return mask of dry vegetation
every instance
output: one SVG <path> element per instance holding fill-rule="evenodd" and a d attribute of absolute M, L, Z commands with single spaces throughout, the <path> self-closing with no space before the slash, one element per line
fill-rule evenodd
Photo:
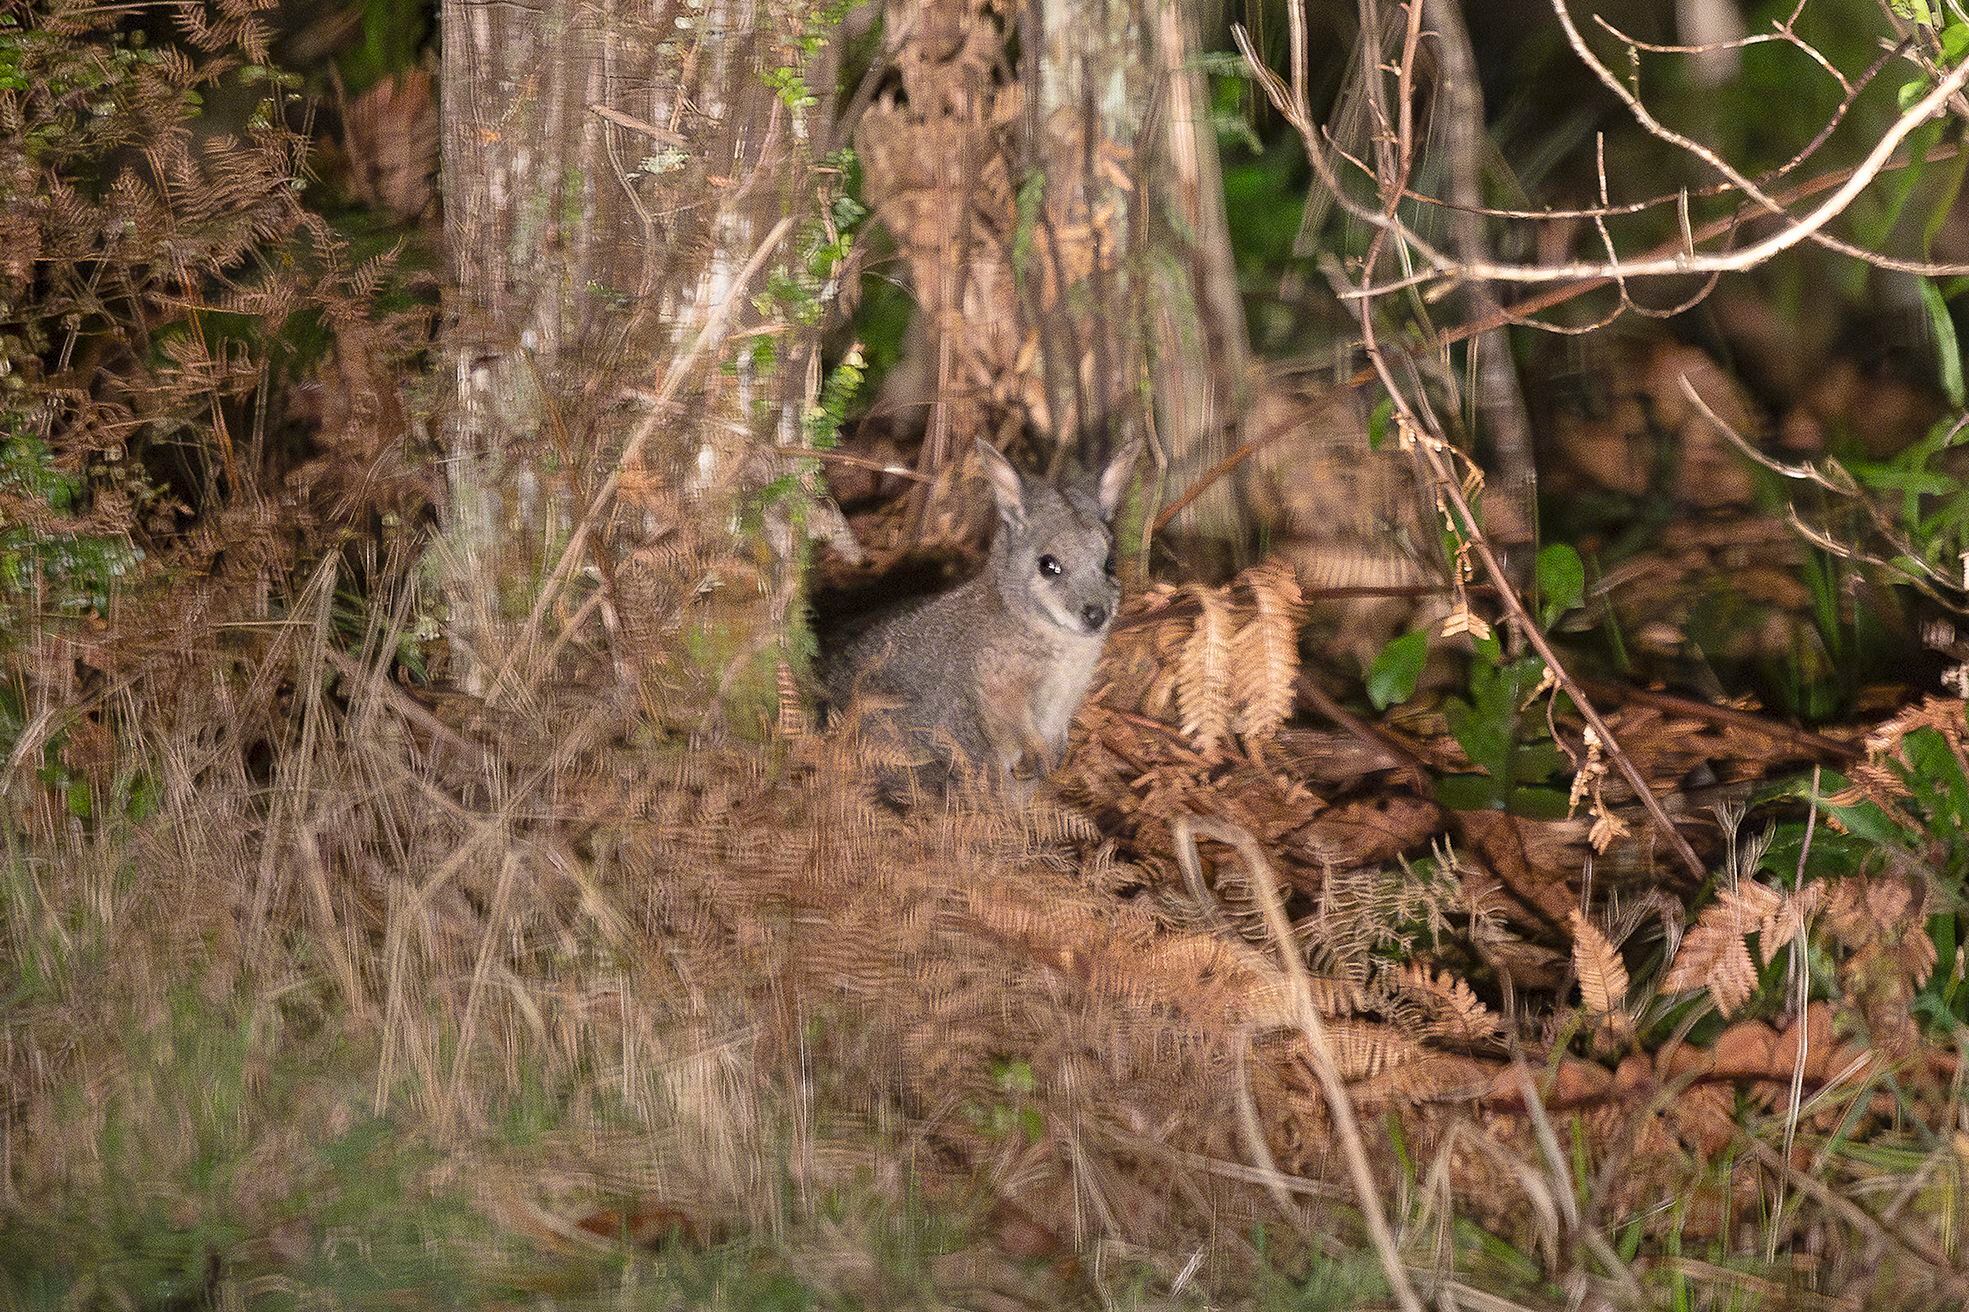
<path fill-rule="evenodd" d="M 416 228 L 430 221 L 430 78 L 416 70 L 346 99 L 330 180 L 400 227 L 356 236 L 301 204 L 302 119 L 247 0 L 179 13 L 169 41 L 136 44 L 118 9 L 57 3 L 0 32 L 0 658 L 0 1299 L 15 1307 L 381 1306 L 925 1307 L 1956 1308 L 1969 1303 L 1969 1117 L 1957 1040 L 1968 1008 L 1969 738 L 1954 631 L 1929 631 L 1945 681 L 1872 678 L 1809 729 L 1751 705 L 1609 678 L 1557 689 L 1549 666 L 1488 632 L 1512 584 L 1479 564 L 1467 478 L 1433 488 L 1424 458 L 1467 461 L 1431 430 L 1421 372 L 1397 370 L 1387 448 L 1366 452 L 1368 423 L 1328 388 L 1272 374 L 1236 485 L 1275 551 L 1237 571 L 1145 555 L 1062 770 L 1023 812 L 981 796 L 879 803 L 880 748 L 817 726 L 795 671 L 782 666 L 778 721 L 761 740 L 660 728 L 584 602 L 532 677 L 484 699 L 455 691 L 426 549 L 439 492 L 419 375 L 433 334 Z M 1758 433 L 1760 404 L 1694 347 L 1646 342 L 1597 405 L 1559 410 L 1555 484 L 1565 495 L 1646 495 L 1635 450 L 1681 451 L 1665 497 L 1679 529 L 1589 580 L 1543 564 L 1523 630 L 1563 641 L 1627 632 L 1643 657 L 1685 653 L 1731 571 L 1752 612 L 1726 627 L 1749 665 L 1858 631 L 1860 611 L 1911 626 L 1910 587 L 1956 599 L 1889 512 L 1842 515 L 1859 488 L 1804 430 L 1854 406 L 1817 388 L 1788 412 L 1783 477 L 1834 493 L 1789 519 L 1727 433 Z M 1004 409 L 1045 412 L 1045 351 L 1081 375 L 1097 347 L 1039 340 L 1070 284 L 1098 273 L 1095 214 L 1063 196 L 1041 251 L 1061 281 L 1022 282 L 1004 5 L 923 5 L 966 37 L 933 61 L 921 29 L 860 126 L 869 201 L 919 288 L 991 246 L 969 293 L 921 303 L 1002 328 L 949 344 L 939 385 L 963 398 L 914 434 L 873 418 L 834 480 L 843 522 L 882 564 L 968 536 L 957 451 Z M 971 210 L 923 209 L 924 164 L 981 158 Z M 1854 559 L 1906 557 L 1900 593 L 1854 572 L 1813 591 L 1827 540 Z M 262 107 L 228 135 L 184 95 L 196 87 Z M 1910 443 L 1933 421 L 1926 395 L 1904 408 Z"/>

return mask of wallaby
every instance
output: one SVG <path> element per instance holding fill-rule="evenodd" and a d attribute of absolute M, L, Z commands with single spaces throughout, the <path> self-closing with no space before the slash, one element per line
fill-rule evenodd
<path fill-rule="evenodd" d="M 976 449 L 997 505 L 998 521 L 985 570 L 969 582 L 879 616 L 841 649 L 827 667 L 826 686 L 835 708 L 857 706 L 864 726 L 877 737 L 905 747 L 922 781 L 942 789 L 955 778 L 973 777 L 989 785 L 1008 786 L 1055 766 L 1063 756 L 1070 723 L 1094 674 L 1118 600 L 1111 523 L 1128 483 L 1140 444 L 1127 445 L 1096 475 L 1079 474 L 1058 480 L 1025 476 L 1001 453 L 980 439 Z"/>

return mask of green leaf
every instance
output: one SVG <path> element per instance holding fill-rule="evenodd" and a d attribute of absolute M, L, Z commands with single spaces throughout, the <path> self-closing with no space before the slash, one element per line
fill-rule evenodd
<path fill-rule="evenodd" d="M 1387 643 L 1375 659 L 1368 673 L 1366 687 L 1369 699 L 1376 710 L 1385 710 L 1390 706 L 1405 702 L 1412 697 L 1428 656 L 1428 634 L 1419 630 L 1399 636 Z"/>
<path fill-rule="evenodd" d="M 1837 819 L 1848 832 L 1877 846 L 1900 847 L 1908 845 L 1910 837 L 1874 804 L 1862 802 L 1854 805 L 1836 805 L 1821 797 L 1819 805 L 1825 813 Z"/>
<path fill-rule="evenodd" d="M 1444 712 L 1448 728 L 1471 761 L 1497 779 L 1508 782 L 1511 749 L 1511 722 L 1492 715 L 1482 714 L 1460 699 L 1452 698 L 1445 703 Z"/>
<path fill-rule="evenodd" d="M 1467 811 L 1500 809 L 1502 800 L 1497 782 L 1488 776 L 1471 774 L 1456 774 L 1442 777 L 1433 783 L 1437 803 L 1452 811 Z"/>
<path fill-rule="evenodd" d="M 1016 199 L 1017 218 L 1011 255 L 1015 276 L 1023 277 L 1026 270 L 1032 243 L 1037 230 L 1045 193 L 1046 177 L 1041 170 L 1033 170 L 1021 183 Z"/>
<path fill-rule="evenodd" d="M 1965 404 L 1965 388 L 1961 354 L 1953 321 L 1941 292 L 1931 280 L 1923 279 L 1919 284 L 1923 302 L 1927 309 L 1934 338 L 1941 385 L 1952 406 L 1960 410 Z"/>
<path fill-rule="evenodd" d="M 1564 769 L 1567 763 L 1555 744 L 1548 740 L 1522 746 L 1518 749 L 1512 762 L 1512 774 L 1516 781 L 1539 782 L 1547 780 Z"/>
<path fill-rule="evenodd" d="M 1389 425 L 1393 415 L 1393 399 L 1385 396 L 1374 408 L 1369 417 L 1368 430 L 1368 442 L 1371 450 L 1380 450 L 1385 442 Z"/>
<path fill-rule="evenodd" d="M 994 1064 L 994 1075 L 1000 1090 L 1015 1094 L 1031 1094 L 1036 1086 L 1033 1070 L 1027 1061 L 1019 1059 L 1007 1059 Z"/>
<path fill-rule="evenodd" d="M 1958 20 L 1945 27 L 1941 34 L 1941 42 L 1944 64 L 1951 67 L 1960 61 L 1965 51 L 1969 51 L 1969 24 Z"/>
<path fill-rule="evenodd" d="M 1507 808 L 1512 814 L 1530 819 L 1551 821 L 1565 819 L 1569 810 L 1569 797 L 1566 791 L 1550 787 L 1522 786 L 1512 789 L 1508 799 Z"/>
<path fill-rule="evenodd" d="M 1925 96 L 1930 88 L 1926 78 L 1917 78 L 1904 83 L 1899 88 L 1897 100 L 1901 111 L 1905 112 Z"/>
<path fill-rule="evenodd" d="M 1568 544 L 1554 543 L 1541 550 L 1536 558 L 1536 577 L 1542 600 L 1542 617 L 1544 625 L 1548 627 L 1561 615 L 1581 603 L 1584 599 L 1586 576 L 1583 563 L 1577 551 Z"/>

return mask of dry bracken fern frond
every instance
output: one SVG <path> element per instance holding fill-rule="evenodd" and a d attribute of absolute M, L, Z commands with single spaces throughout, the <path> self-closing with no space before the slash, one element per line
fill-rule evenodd
<path fill-rule="evenodd" d="M 1747 936 L 1758 931 L 1767 918 L 1782 906 L 1783 899 L 1777 891 L 1753 881 L 1743 881 L 1734 889 L 1726 889 L 1702 914 L 1682 942 L 1660 987 L 1667 993 L 1707 987 L 1721 1015 L 1729 1016 L 1744 1004 L 1756 987 L 1757 969 L 1746 944 Z"/>
<path fill-rule="evenodd" d="M 1423 1032 L 1427 1037 L 1469 1042 L 1494 1038 L 1501 1030 L 1501 1020 L 1473 991 L 1467 981 L 1446 971 L 1434 972 L 1423 962 L 1410 962 L 1397 975 L 1397 984 L 1405 995 L 1420 1002 L 1430 1015 Z"/>
<path fill-rule="evenodd" d="M 1230 690 L 1230 654 L 1233 635 L 1231 611 L 1220 593 L 1199 587 L 1188 590 L 1202 608 L 1178 659 L 1178 705 L 1183 733 L 1206 752 L 1215 752 L 1228 737 L 1232 721 Z"/>
<path fill-rule="evenodd" d="M 1618 951 L 1599 928 L 1576 909 L 1571 914 L 1569 923 L 1573 939 L 1573 962 L 1584 1005 L 1594 1016 L 1612 1016 L 1622 1011 L 1629 985 L 1628 973 Z"/>
<path fill-rule="evenodd" d="M 1233 645 L 1231 691 L 1236 708 L 1235 730 L 1245 742 L 1262 741 L 1274 735 L 1293 711 L 1299 666 L 1298 635 L 1302 602 L 1294 572 L 1283 562 L 1266 562 L 1246 572 L 1241 580 L 1252 594 L 1255 612 L 1241 625 Z"/>

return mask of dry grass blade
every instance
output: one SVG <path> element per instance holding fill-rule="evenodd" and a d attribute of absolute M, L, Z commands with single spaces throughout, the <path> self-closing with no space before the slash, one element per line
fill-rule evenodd
<path fill-rule="evenodd" d="M 1244 859 L 1246 874 L 1259 900 L 1277 952 L 1289 978 L 1298 1024 L 1308 1044 L 1309 1056 L 1322 1089 L 1359 1206 L 1395 1302 L 1406 1312 L 1422 1312 L 1422 1305 L 1411 1284 L 1383 1209 L 1380 1187 L 1369 1162 L 1349 1093 L 1338 1069 L 1324 1024 L 1314 1001 L 1308 975 L 1287 923 L 1273 870 L 1255 840 L 1243 830 L 1220 822 L 1180 816 L 1172 827 L 1177 844 L 1193 852 L 1197 834 L 1234 847 Z"/>

